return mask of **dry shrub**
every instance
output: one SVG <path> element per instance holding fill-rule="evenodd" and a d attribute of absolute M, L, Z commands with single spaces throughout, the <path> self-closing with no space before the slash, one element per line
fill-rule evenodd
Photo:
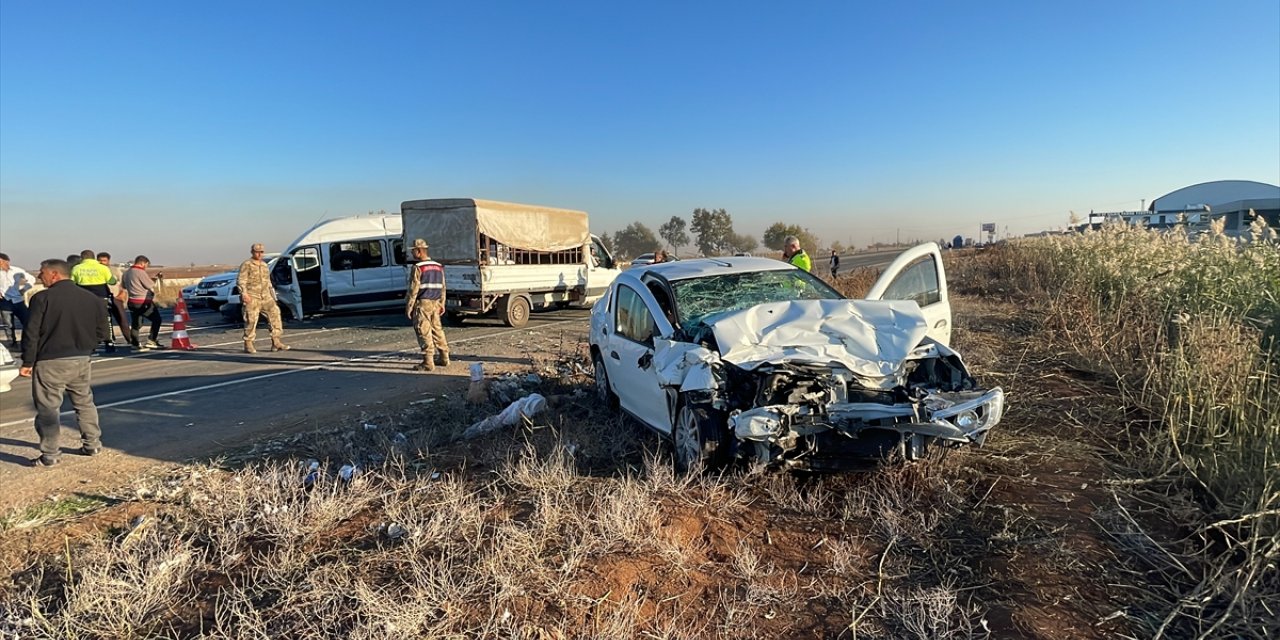
<path fill-rule="evenodd" d="M 973 619 L 976 613 L 961 604 L 955 591 L 944 586 L 892 594 L 885 602 L 886 618 L 895 623 L 902 637 L 924 640 L 947 640 L 976 637 Z"/>
<path fill-rule="evenodd" d="M 665 458 L 651 452 L 635 472 L 624 469 L 612 476 L 583 475 L 583 465 L 560 440 L 582 440 L 577 432 L 543 430 L 507 439 L 515 452 L 480 474 L 420 465 L 389 452 L 386 463 L 361 470 L 348 482 L 325 464 L 308 480 L 309 464 L 294 459 L 254 464 L 232 471 L 206 467 L 189 468 L 165 493 L 166 514 L 112 539 L 69 549 L 70 577 L 52 582 L 37 578 L 0 609 L 0 629 L 26 628 L 34 637 L 351 637 L 359 640 L 392 637 L 628 638 L 778 637 L 801 633 L 814 600 L 835 611 L 866 596 L 868 575 L 884 575 L 871 615 L 890 638 L 920 629 L 945 635 L 963 629 L 965 604 L 932 597 L 939 575 L 914 558 L 918 550 L 944 547 L 946 513 L 931 519 L 921 514 L 951 503 L 957 483 L 953 467 L 901 469 L 860 477 L 802 479 L 785 475 L 677 475 Z M 806 557 L 803 567 L 793 556 L 780 556 L 760 524 L 765 512 L 796 522 L 774 533 Z M 800 530 L 837 523 L 845 510 L 850 520 L 808 542 Z M 865 545 L 898 539 L 878 554 Z M 63 559 L 53 558 L 45 572 L 58 572 Z"/>
<path fill-rule="evenodd" d="M 882 270 L 874 267 L 860 267 L 841 274 L 834 280 L 827 278 L 828 283 L 848 299 L 864 299 L 881 275 Z"/>
<path fill-rule="evenodd" d="M 1080 235 L 1013 242 L 948 267 L 960 283 L 954 289 L 1040 302 L 1046 312 L 1046 331 L 1075 356 L 1077 366 L 1114 379 L 1126 403 L 1152 419 L 1139 423 L 1117 455 L 1154 478 L 1187 479 L 1203 509 L 1197 522 L 1187 522 L 1193 537 L 1178 553 L 1187 571 L 1170 577 L 1169 615 L 1150 630 L 1158 637 L 1265 637 L 1267 627 L 1256 623 L 1280 610 L 1280 472 L 1280 355 L 1273 342 L 1280 324 L 1280 248 L 1259 217 L 1247 243 L 1216 235 L 1193 241 L 1184 234 L 1118 226 Z"/>
<path fill-rule="evenodd" d="M 188 587 L 199 565 L 200 553 L 188 540 L 174 541 L 157 526 L 142 526 L 115 540 L 99 540 L 90 544 L 68 562 L 74 565 L 76 580 L 66 585 L 67 596 L 56 616 L 37 618 L 42 636 L 119 638 L 162 636 L 171 631 L 169 613 L 190 607 L 195 597 Z"/>

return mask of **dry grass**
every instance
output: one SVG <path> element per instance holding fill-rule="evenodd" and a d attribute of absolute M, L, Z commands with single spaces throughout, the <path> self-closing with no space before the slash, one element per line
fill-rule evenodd
<path fill-rule="evenodd" d="M 457 439 L 464 427 L 498 408 L 443 399 L 417 407 L 395 427 L 343 429 L 260 446 L 249 465 L 197 465 L 135 489 L 158 505 L 150 517 L 32 555 L 0 596 L 0 632 L 19 637 L 212 637 L 756 638 L 1193 637 L 1267 637 L 1269 596 L 1265 512 L 1241 512 L 1239 523 L 1221 516 L 1227 485 L 1199 481 L 1221 473 L 1202 449 L 1169 451 L 1200 438 L 1165 426 L 1165 417 L 1191 406 L 1153 402 L 1176 387 L 1120 369 L 1146 344 L 1132 329 L 1162 327 L 1163 360 L 1232 381 L 1244 371 L 1209 349 L 1226 325 L 1180 324 L 1176 342 L 1159 321 L 1096 315 L 1096 326 L 1081 327 L 1067 315 L 1074 308 L 1108 311 L 1044 294 L 1043 282 L 1006 277 L 1048 267 L 1005 268 L 1028 257 L 995 251 L 968 265 L 948 265 L 961 291 L 980 282 L 988 298 L 1017 297 L 1017 304 L 958 299 L 954 341 L 983 383 L 1003 386 L 1011 400 L 1005 420 L 982 451 L 957 451 L 939 461 L 856 475 L 807 478 L 740 470 L 724 475 L 681 476 L 672 469 L 669 450 L 629 421 L 594 406 L 580 344 L 567 339 L 537 360 L 537 391 L 555 400 L 551 411 L 521 428 L 468 442 Z M 1215 439 L 1225 440 L 1252 418 L 1219 412 Z M 868 272 L 840 279 L 850 296 L 876 279 Z M 1105 450 L 1127 428 L 1132 451 Z M 1088 349 L 1100 346 L 1122 356 L 1095 360 Z M 349 482 L 337 476 L 347 462 L 361 467 Z M 319 461 L 312 481 L 306 457 Z M 1201 430 L 1193 412 L 1184 423 Z"/>
<path fill-rule="evenodd" d="M 155 288 L 155 296 L 154 300 L 157 305 L 162 308 L 170 308 L 174 306 L 181 294 L 182 288 L 187 285 L 181 285 L 170 282 L 161 282 Z"/>
<path fill-rule="evenodd" d="M 1074 368 L 1112 382 L 1128 413 L 1125 436 L 1115 444 L 1114 459 L 1145 477 L 1140 494 L 1146 505 L 1136 518 L 1116 504 L 1103 527 L 1120 541 L 1145 540 L 1148 569 L 1159 574 L 1165 614 L 1147 622 L 1152 637 L 1268 637 L 1268 625 L 1259 624 L 1280 612 L 1280 434 L 1280 362 L 1274 340 L 1280 325 L 1280 252 L 1272 231 L 1258 224 L 1252 242 L 1236 243 L 1219 236 L 1191 242 L 1185 236 L 1117 226 L 1067 239 L 1018 242 L 953 267 L 970 291 L 1003 298 L 1041 301 L 1049 340 L 1065 349 Z M 1182 525 L 1185 540 L 1173 545 L 1155 544 L 1141 520 L 1142 511 Z"/>
<path fill-rule="evenodd" d="M 859 620 L 862 638 L 942 633 L 941 637 L 974 637 L 971 595 L 950 588 L 931 570 L 907 571 L 911 545 L 943 548 L 942 518 L 921 520 L 913 511 L 963 501 L 956 466 L 940 470 L 901 469 L 878 477 L 801 479 L 779 475 L 680 476 L 662 449 L 637 452 L 603 477 L 587 449 L 616 450 L 606 439 L 644 440 L 638 432 L 605 421 L 580 421 L 473 444 L 508 451 L 487 472 L 445 467 L 440 431 L 458 432 L 466 422 L 436 423 L 414 435 L 408 445 L 381 449 L 384 462 L 340 480 L 335 464 L 321 463 L 312 482 L 305 462 L 288 458 L 238 468 L 194 467 L 154 483 L 144 493 L 159 497 L 166 510 L 111 536 L 88 540 L 33 565 L 11 588 L 0 609 L 0 629 L 25 629 L 36 637 L 430 637 L 627 638 L 782 637 L 801 634 L 835 635 L 850 625 L 854 603 L 875 597 L 874 613 Z M 605 418 L 592 406 L 566 405 L 560 414 Z M 884 574 L 873 592 L 866 580 L 876 557 Z M 376 433 L 360 433 L 356 446 L 379 446 Z"/>
<path fill-rule="evenodd" d="M 865 298 L 882 273 L 881 269 L 866 267 L 862 267 L 847 271 L 833 279 L 827 275 L 823 276 L 825 280 L 845 296 L 852 299 L 858 299 Z"/>

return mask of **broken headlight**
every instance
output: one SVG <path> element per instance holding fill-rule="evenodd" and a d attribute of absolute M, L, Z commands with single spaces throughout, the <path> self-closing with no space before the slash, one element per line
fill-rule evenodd
<path fill-rule="evenodd" d="M 951 425 L 958 429 L 966 436 L 973 438 L 997 425 L 1001 419 L 1003 411 L 1004 395 L 1001 388 L 995 388 L 976 398 L 954 404 L 949 407 L 932 412 L 932 422 Z"/>

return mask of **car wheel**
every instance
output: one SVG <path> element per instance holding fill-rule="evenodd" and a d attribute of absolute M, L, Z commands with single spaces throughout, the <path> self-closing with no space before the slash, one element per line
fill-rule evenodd
<path fill-rule="evenodd" d="M 618 398 L 611 388 L 605 364 L 601 356 L 597 353 L 593 355 L 593 373 L 595 384 L 595 391 L 598 400 L 610 409 L 616 409 L 618 405 Z"/>
<path fill-rule="evenodd" d="M 206 302 L 206 306 L 213 311 L 218 311 L 220 307 L 221 307 L 223 303 L 215 300 L 210 300 Z"/>
<path fill-rule="evenodd" d="M 500 301 L 498 312 L 504 323 L 509 327 L 518 328 L 525 326 L 528 322 L 530 313 L 530 304 L 527 298 L 517 295 L 508 295 Z"/>
<path fill-rule="evenodd" d="M 459 313 L 451 311 L 446 311 L 444 315 L 444 323 L 450 326 L 458 326 L 462 325 L 464 316 Z"/>
<path fill-rule="evenodd" d="M 682 475 L 719 467 L 723 465 L 728 452 L 727 433 L 723 416 L 718 412 L 705 407 L 692 405 L 682 400 L 678 408 L 672 438 L 675 450 L 675 459 L 676 471 Z"/>

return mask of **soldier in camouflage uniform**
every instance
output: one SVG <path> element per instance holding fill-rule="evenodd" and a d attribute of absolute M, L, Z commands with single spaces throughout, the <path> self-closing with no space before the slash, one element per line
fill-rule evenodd
<path fill-rule="evenodd" d="M 263 261 L 264 247 L 260 242 L 251 246 L 251 258 L 243 262 L 240 267 L 237 282 L 240 293 L 245 325 L 243 337 L 245 353 L 257 353 L 254 345 L 257 325 L 260 315 L 265 315 L 269 325 L 273 351 L 284 351 L 290 348 L 281 341 L 282 333 L 281 316 L 267 263 Z"/>
<path fill-rule="evenodd" d="M 423 362 L 413 368 L 419 371 L 431 371 L 435 370 L 434 352 L 438 350 L 440 355 L 439 361 L 441 366 L 448 366 L 450 362 L 448 346 L 441 323 L 445 302 L 444 267 L 428 258 L 428 244 L 422 239 L 415 239 L 411 251 L 415 262 L 408 271 L 406 315 L 413 321 L 418 342 L 423 351 Z"/>

